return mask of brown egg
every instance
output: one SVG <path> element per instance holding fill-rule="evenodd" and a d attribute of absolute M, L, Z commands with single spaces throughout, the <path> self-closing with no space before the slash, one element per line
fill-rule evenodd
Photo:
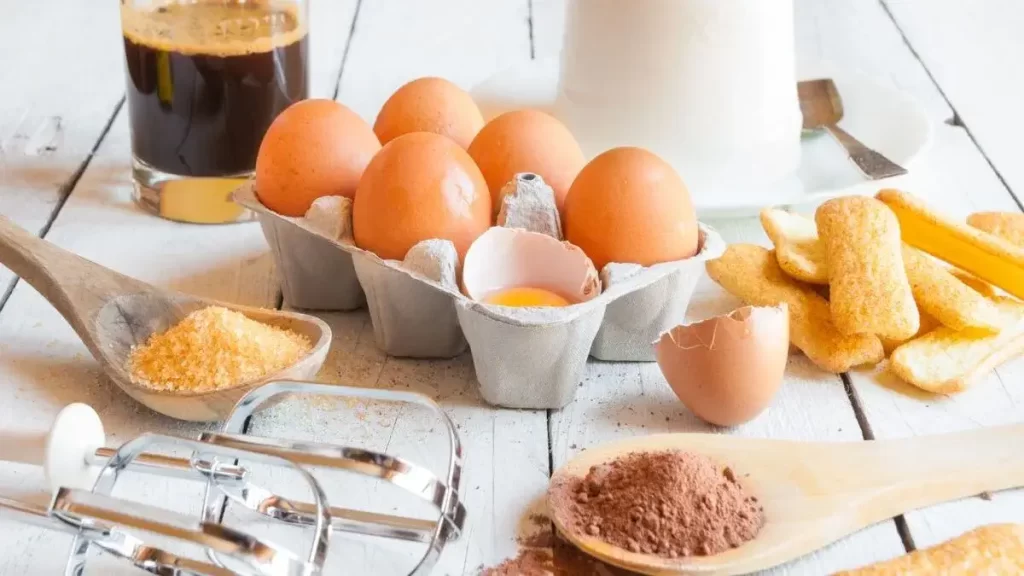
<path fill-rule="evenodd" d="M 371 161 L 360 182 L 353 205 L 353 232 L 356 245 L 386 259 L 403 259 L 410 248 L 422 240 L 438 238 L 452 240 L 461 259 L 473 241 L 491 226 L 491 202 L 483 176 L 467 153 L 451 139 L 432 133 L 418 132 L 401 136 L 388 143 Z"/>
<path fill-rule="evenodd" d="M 783 379 L 789 352 L 789 319 L 787 306 L 783 304 L 778 307 L 742 307 L 728 314 L 689 325 L 678 326 L 665 333 L 655 345 L 656 359 L 666 380 L 682 403 L 697 416 L 708 422 L 722 426 L 734 426 L 751 420 L 765 409 L 776 393 Z"/>
<path fill-rule="evenodd" d="M 554 117 L 536 110 L 519 110 L 502 114 L 485 125 L 467 149 L 486 179 L 490 191 L 495 212 L 500 209 L 501 201 L 499 195 L 501 188 L 513 178 L 516 173 L 529 172 L 540 175 L 554 191 L 556 204 L 561 212 L 564 200 L 573 181 L 585 163 L 585 158 L 578 143 L 568 129 Z"/>
<path fill-rule="evenodd" d="M 338 195 L 353 198 L 362 173 L 381 146 L 369 125 L 353 111 L 333 100 L 312 99 L 299 102 L 288 107 L 273 121 L 261 143 L 255 167 L 256 193 L 260 201 L 271 210 L 287 216 L 303 216 L 314 200 L 323 196 Z"/>
<path fill-rule="evenodd" d="M 698 230 L 696 217 L 689 193 L 681 178 L 670 165 L 654 154 L 641 148 L 623 147 L 604 152 L 588 163 L 574 180 L 566 197 L 563 211 L 565 239 L 583 249 L 600 271 L 609 262 L 640 264 L 644 266 L 689 258 L 698 251 Z"/>
<path fill-rule="evenodd" d="M 484 124 L 482 114 L 470 95 L 454 84 L 441 78 L 423 77 L 405 84 L 392 94 L 382 107 L 374 125 L 374 131 L 382 144 L 386 144 L 395 138 L 404 134 L 416 132 L 428 132 L 448 136 L 463 148 L 467 147 Z"/>

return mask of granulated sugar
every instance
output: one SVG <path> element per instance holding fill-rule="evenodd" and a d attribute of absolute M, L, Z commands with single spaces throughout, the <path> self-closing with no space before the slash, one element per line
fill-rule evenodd
<path fill-rule="evenodd" d="M 252 320 L 240 313 L 220 307 L 208 307 L 189 314 L 180 322 L 164 332 L 152 335 L 144 345 L 133 348 L 126 367 L 133 382 L 153 389 L 197 392 L 226 388 L 261 378 L 293 364 L 312 348 L 307 338 L 293 332 Z"/>
<path fill-rule="evenodd" d="M 764 523 L 763 509 L 756 498 L 747 494 L 730 468 L 721 468 L 707 457 L 678 451 L 632 453 L 607 464 L 593 467 L 585 478 L 574 477 L 557 479 L 551 487 L 552 504 L 562 525 L 575 533 L 592 536 L 629 551 L 656 555 L 669 558 L 712 555 L 739 546 L 755 537 Z"/>

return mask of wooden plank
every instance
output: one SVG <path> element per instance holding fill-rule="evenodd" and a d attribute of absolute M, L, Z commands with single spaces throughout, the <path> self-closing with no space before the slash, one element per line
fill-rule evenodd
<path fill-rule="evenodd" d="M 966 3 L 949 0 L 888 0 L 886 4 L 894 20 L 957 114 L 958 120 L 966 126 L 983 153 L 1001 175 L 1020 205 L 1024 196 L 1024 169 L 1019 160 L 1019 135 L 1024 132 L 1024 113 L 1019 104 L 1024 97 L 1024 71 L 1018 66 L 1005 66 L 1021 49 L 1020 29 L 1024 24 L 1024 5 L 1014 0 L 988 0 L 984 2 Z"/>
<path fill-rule="evenodd" d="M 557 56 L 562 49 L 566 16 L 566 10 L 567 4 L 565 0 L 530 0 L 531 7 L 534 53 L 535 59 L 542 59 Z"/>
<path fill-rule="evenodd" d="M 275 306 L 279 293 L 269 250 L 257 225 L 191 226 L 161 220 L 141 211 L 131 202 L 129 138 L 126 113 L 122 111 L 47 235 L 48 240 L 113 269 L 162 286 L 249 305 Z M 85 402 L 96 408 L 105 424 L 109 445 L 115 445 L 149 430 L 192 437 L 202 426 L 175 421 L 151 412 L 130 400 L 105 378 L 69 326 L 29 285 L 19 282 L 0 317 L 0 394 L 9 399 L 0 408 L 0 426 L 4 430 L 44 432 L 60 408 L 71 402 Z M 70 540 L 60 535 L 7 523 L 0 525 L 0 575 L 61 572 Z M 312 64 L 314 95 L 331 97 L 356 0 L 335 3 L 314 3 Z M 136 477 L 126 479 L 118 495 L 193 513 L 198 509 L 201 492 L 195 484 Z M 26 466 L 5 466 L 0 473 L 0 493 L 43 503 L 47 500 L 41 470 Z M 23 155 L 5 154 L 3 167 L 11 174 L 46 175 L 60 167 L 59 158 L 27 158 Z M 96 27 L 81 25 L 92 20 L 78 17 L 77 26 L 98 44 L 108 35 L 116 41 L 117 8 L 87 11 L 99 14 Z M 74 77 L 83 66 L 76 60 L 55 60 L 50 65 L 55 79 Z M 125 574 L 137 572 L 101 560 L 88 573 Z M 65 46 L 44 35 L 55 54 L 74 54 L 78 47 L 72 34 Z M 97 114 L 83 98 L 75 112 Z M 73 93 L 79 97 L 90 88 L 88 81 L 82 92 L 67 92 L 66 106 L 71 107 Z M 57 8 L 37 13 L 53 19 L 53 12 L 79 13 Z M 122 89 L 122 78 L 98 81 Z M 30 85 L 31 90 L 54 91 L 54 85 Z M 0 191 L 0 209 L 6 214 L 7 194 Z M 75 129 L 75 142 L 82 141 L 85 130 Z M 26 72 L 23 77 L 41 77 Z"/>
<path fill-rule="evenodd" d="M 386 358 L 375 346 L 367 312 L 361 312 L 323 315 L 334 328 L 335 342 L 321 378 L 331 382 L 420 391 L 438 400 L 458 426 L 465 452 L 462 498 L 469 513 L 465 534 L 446 548 L 436 572 L 443 574 L 471 574 L 516 553 L 516 530 L 548 485 L 548 437 L 545 411 L 494 410 L 480 400 L 469 354 L 450 361 L 420 361 Z M 529 57 L 528 10 L 526 2 L 479 3 L 472 0 L 456 0 L 442 4 L 407 1 L 362 3 L 339 88 L 338 99 L 372 123 L 382 103 L 397 87 L 419 76 L 442 76 L 468 89 L 498 70 Z M 250 434 L 326 439 L 403 456 L 437 471 L 447 453 L 436 421 L 423 414 L 377 402 L 325 403 L 320 399 L 292 401 L 253 419 Z M 344 562 L 328 566 L 352 573 L 406 574 L 420 548 L 336 534 L 331 554 Z M 332 504 L 408 514 L 423 511 L 397 492 L 381 485 L 325 474 Z M 264 478 L 268 486 L 286 488 L 277 474 Z"/>
<path fill-rule="evenodd" d="M 849 51 L 844 60 L 892 77 L 917 79 L 901 87 L 926 104 L 936 129 L 936 140 L 918 171 L 931 175 L 911 191 L 925 195 L 935 207 L 957 218 L 979 210 L 1018 211 L 1018 206 L 987 160 L 992 160 L 1011 186 L 1024 186 L 1024 176 L 1008 147 L 1024 123 L 1016 105 L 1005 107 L 1015 93 L 1021 96 L 1021 71 L 1007 68 L 993 74 L 990 62 L 1021 42 L 1008 31 L 1024 17 L 1017 3 L 996 1 L 967 5 L 951 2 L 887 2 L 911 45 L 940 85 L 936 87 L 927 77 L 925 68 L 903 44 L 901 34 L 880 5 L 873 3 L 850 3 L 830 7 L 829 19 L 854 21 L 849 41 L 863 37 L 863 30 L 871 30 L 871 42 L 861 42 L 857 52 Z M 875 438 L 891 438 L 942 433 L 1023 420 L 1024 392 L 1014 385 L 1024 379 L 1024 358 L 1007 363 L 986 380 L 967 392 L 949 397 L 923 394 L 898 380 L 881 366 L 874 370 L 850 373 L 851 382 Z M 1017 490 L 994 495 L 991 501 L 976 497 L 907 514 L 905 518 L 913 544 L 918 548 L 928 547 L 982 524 L 1019 520 L 1024 514 L 1024 492 Z M 950 98 L 954 107 L 982 148 L 980 152 L 965 129 L 944 123 L 954 115 L 942 94 Z M 819 37 L 839 41 L 836 29 L 824 28 Z"/>
<path fill-rule="evenodd" d="M 52 214 L 68 191 L 66 187 L 91 153 L 123 94 L 123 68 L 117 3 L 110 2 L 94 5 L 65 0 L 47 0 L 40 2 L 17 2 L 5 7 L 0 44 L 0 76 L 6 80 L 0 99 L 0 213 L 36 234 L 50 221 Z M 15 276 L 0 265 L 0 298 L 6 291 Z"/>
<path fill-rule="evenodd" d="M 363 2 L 337 98 L 371 122 L 388 96 L 402 84 L 417 77 L 432 75 L 446 78 L 468 90 L 495 72 L 529 57 L 528 4 L 524 1 L 516 0 L 482 3 L 469 0 L 448 0 L 444 4 L 407 1 Z"/>
<path fill-rule="evenodd" d="M 314 98 L 333 98 L 341 72 L 346 48 L 350 41 L 350 34 L 356 15 L 360 0 L 307 1 L 309 6 L 310 50 L 309 54 L 311 75 L 310 96 Z"/>

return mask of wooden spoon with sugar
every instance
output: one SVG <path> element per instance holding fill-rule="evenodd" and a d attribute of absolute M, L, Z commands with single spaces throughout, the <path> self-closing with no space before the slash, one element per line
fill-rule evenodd
<path fill-rule="evenodd" d="M 331 339 L 330 327 L 318 318 L 302 314 L 235 305 L 162 289 L 123 275 L 66 251 L 25 231 L 0 215 L 0 262 L 31 285 L 55 307 L 73 328 L 110 378 L 128 395 L 155 411 L 178 419 L 194 421 L 213 421 L 223 419 L 246 392 L 270 380 L 285 379 L 308 379 L 316 374 L 326 357 Z M 178 323 L 190 313 L 211 306 L 219 306 L 239 312 L 253 320 L 292 331 L 307 338 L 312 345 L 311 350 L 290 366 L 259 379 L 212 390 L 199 392 L 158 390 L 138 384 L 132 380 L 127 369 L 127 362 L 133 346 L 144 344 L 151 334 L 164 331 Z"/>

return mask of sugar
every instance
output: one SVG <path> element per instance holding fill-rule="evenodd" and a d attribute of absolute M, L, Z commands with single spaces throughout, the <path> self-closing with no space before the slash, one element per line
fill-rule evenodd
<path fill-rule="evenodd" d="M 289 366 L 308 353 L 312 346 L 307 338 L 291 331 L 252 320 L 240 313 L 220 307 L 208 307 L 193 312 L 165 332 L 152 335 L 145 344 L 133 348 L 126 366 L 133 382 L 152 389 L 197 392 L 227 388 L 258 379 Z"/>

